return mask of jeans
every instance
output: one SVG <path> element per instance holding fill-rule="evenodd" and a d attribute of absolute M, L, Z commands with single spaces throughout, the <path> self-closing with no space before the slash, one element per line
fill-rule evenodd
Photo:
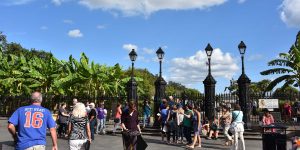
<path fill-rule="evenodd" d="M 183 128 L 185 137 L 189 145 L 190 144 L 192 143 L 191 131 L 191 127 L 188 127 L 184 126 Z"/>
<path fill-rule="evenodd" d="M 177 134 L 178 140 L 180 137 L 180 140 L 183 140 L 183 125 L 179 125 L 177 129 Z"/>
<path fill-rule="evenodd" d="M 61 136 L 65 135 L 66 133 L 67 127 L 67 123 L 60 123 L 58 129 L 58 135 Z"/>
<path fill-rule="evenodd" d="M 173 142 L 177 141 L 176 140 L 176 131 L 174 130 L 172 131 L 168 131 L 167 134 L 167 141 L 170 141 L 171 137 L 171 133 L 172 134 Z"/>
<path fill-rule="evenodd" d="M 91 135 L 91 139 L 94 140 L 95 127 L 97 122 L 96 118 L 95 120 L 94 118 L 91 122 L 90 120 L 90 125 Z"/>
<path fill-rule="evenodd" d="M 144 114 L 143 121 L 143 126 L 145 126 L 146 125 L 146 121 L 147 121 L 147 126 L 149 126 L 150 120 L 150 115 Z"/>
<path fill-rule="evenodd" d="M 97 122 L 96 133 L 104 133 L 105 125 L 105 119 L 97 119 Z"/>

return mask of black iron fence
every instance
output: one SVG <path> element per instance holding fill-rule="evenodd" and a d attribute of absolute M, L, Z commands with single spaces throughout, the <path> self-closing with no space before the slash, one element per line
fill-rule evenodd
<path fill-rule="evenodd" d="M 101 101 L 105 101 L 105 106 L 108 110 L 108 116 L 113 116 L 115 106 L 118 102 L 125 103 L 126 101 L 126 96 L 101 96 L 97 97 L 79 96 L 73 97 L 75 96 L 58 96 L 46 95 L 43 99 L 43 106 L 53 111 L 57 110 L 62 102 L 68 103 L 68 106 L 72 106 L 72 99 L 76 97 L 79 101 L 84 103 L 88 101 L 96 104 Z M 299 100 L 299 93 L 284 93 L 278 94 L 269 92 L 267 93 L 251 93 L 249 98 L 248 107 L 250 119 L 251 123 L 257 124 L 261 118 L 261 109 L 257 109 L 258 113 L 253 115 L 252 107 L 253 109 L 252 102 L 255 101 L 258 103 L 258 99 L 279 99 L 279 108 L 274 110 L 274 112 L 279 112 L 281 115 L 282 105 L 286 100 L 295 101 Z M 0 96 L 0 116 L 9 116 L 18 108 L 27 104 L 28 106 L 30 97 L 28 96 Z M 222 93 L 220 94 L 216 94 L 215 98 L 215 115 L 220 117 L 221 106 L 224 105 L 230 106 L 232 108 L 235 103 L 238 103 L 238 95 L 235 93 Z M 177 98 L 190 101 L 197 104 L 204 110 L 204 95 L 202 94 L 188 95 L 190 94 L 178 94 L 172 96 L 176 99 Z M 146 98 L 139 97 L 139 112 L 142 113 L 142 108 L 143 102 Z M 276 121 L 281 121 L 282 116 L 281 118 L 278 116 Z"/>

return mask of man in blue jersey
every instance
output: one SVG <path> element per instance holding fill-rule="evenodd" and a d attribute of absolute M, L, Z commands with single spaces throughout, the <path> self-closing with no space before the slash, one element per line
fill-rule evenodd
<path fill-rule="evenodd" d="M 49 110 L 41 106 L 42 100 L 42 94 L 38 92 L 33 92 L 31 98 L 31 105 L 21 107 L 14 112 L 8 121 L 8 129 L 14 139 L 16 143 L 16 150 L 45 150 L 46 142 L 46 129 L 49 128 L 50 130 L 53 145 L 52 150 L 57 150 L 57 141 L 56 128 L 55 130 L 56 125 Z"/>

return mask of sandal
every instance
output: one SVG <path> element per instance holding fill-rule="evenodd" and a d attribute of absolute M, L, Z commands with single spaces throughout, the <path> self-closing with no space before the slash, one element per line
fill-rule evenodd
<path fill-rule="evenodd" d="M 227 142 L 226 141 L 225 143 L 221 145 L 225 146 L 229 146 L 229 143 Z"/>
<path fill-rule="evenodd" d="M 194 149 L 196 147 L 192 146 L 186 146 L 187 148 Z"/>

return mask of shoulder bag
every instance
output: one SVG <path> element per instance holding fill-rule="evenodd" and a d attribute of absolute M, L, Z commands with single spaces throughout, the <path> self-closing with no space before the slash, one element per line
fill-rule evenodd
<path fill-rule="evenodd" d="M 236 117 L 235 117 L 230 125 L 229 131 L 232 133 L 235 133 L 237 125 L 237 123 L 233 122 L 236 120 L 240 113 L 240 110 L 238 114 Z"/>

